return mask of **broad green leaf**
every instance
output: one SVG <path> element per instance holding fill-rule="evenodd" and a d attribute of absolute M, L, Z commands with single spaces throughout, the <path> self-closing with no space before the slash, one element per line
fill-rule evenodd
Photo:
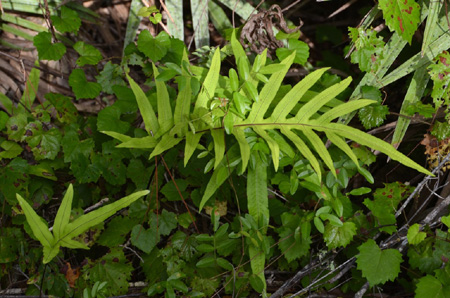
<path fill-rule="evenodd" d="M 445 298 L 450 297 L 450 286 L 442 283 L 436 278 L 430 275 L 426 275 L 425 277 L 420 278 L 415 291 L 416 298 Z"/>
<path fill-rule="evenodd" d="M 158 241 L 158 236 L 157 238 L 156 230 L 150 229 L 145 229 L 142 225 L 138 224 L 138 225 L 134 226 L 131 233 L 131 243 L 138 248 L 147 254 L 151 252 L 156 245 Z"/>
<path fill-rule="evenodd" d="M 335 249 L 339 247 L 346 247 L 353 239 L 356 234 L 356 225 L 351 222 L 346 222 L 340 227 L 333 225 L 327 224 L 325 228 L 323 237 L 329 249 Z"/>
<path fill-rule="evenodd" d="M 34 210 L 27 202 L 23 197 L 16 193 L 16 197 L 23 211 L 31 229 L 34 235 L 44 247 L 49 248 L 53 246 L 55 242 L 55 240 L 52 234 L 49 230 L 48 226 L 44 219 L 37 215 L 37 214 Z"/>
<path fill-rule="evenodd" d="M 425 239 L 426 235 L 426 233 L 420 231 L 420 225 L 416 223 L 409 227 L 407 235 L 408 242 L 409 244 L 416 245 L 420 243 Z"/>
<path fill-rule="evenodd" d="M 84 71 L 81 69 L 74 69 L 69 77 L 69 83 L 77 99 L 86 99 L 84 98 L 91 99 L 97 97 L 100 93 L 101 89 L 101 85 L 95 82 L 88 82 L 85 75 Z"/>
<path fill-rule="evenodd" d="M 61 42 L 52 43 L 52 35 L 48 32 L 41 32 L 35 36 L 33 40 L 34 45 L 38 51 L 40 61 L 41 60 L 60 60 L 66 51 L 66 47 Z"/>
<path fill-rule="evenodd" d="M 5 140 L 1 142 L 0 143 L 0 147 L 2 150 L 0 153 L 0 160 L 4 158 L 9 159 L 15 158 L 16 157 L 22 153 L 23 149 L 19 144 L 13 141 L 9 141 Z"/>
<path fill-rule="evenodd" d="M 166 55 L 171 44 L 169 35 L 163 31 L 161 32 L 154 38 L 148 30 L 143 30 L 139 35 L 137 43 L 138 49 L 154 62 L 158 61 Z"/>
<path fill-rule="evenodd" d="M 415 0 L 405 0 L 401 1 L 393 0 L 379 0 L 379 8 L 383 11 L 383 15 L 386 23 L 391 30 L 396 32 L 400 35 L 407 41 L 411 44 L 413 34 L 415 33 L 419 24 L 420 20 L 420 7 Z"/>
<path fill-rule="evenodd" d="M 362 270 L 362 276 L 366 278 L 371 286 L 379 284 L 383 284 L 389 280 L 394 281 L 397 277 L 400 271 L 400 264 L 402 261 L 402 255 L 397 249 L 391 249 L 381 250 L 373 239 L 369 239 L 367 242 L 359 246 L 358 249 L 360 253 L 357 257 L 357 269 Z"/>
<path fill-rule="evenodd" d="M 359 118 L 365 129 L 371 129 L 375 127 L 377 127 L 383 124 L 386 117 L 389 113 L 389 109 L 388 106 L 382 105 L 381 106 L 381 102 L 376 102 L 368 106 L 366 106 L 359 110 L 358 114 Z"/>
<path fill-rule="evenodd" d="M 162 134 L 168 131 L 173 125 L 173 117 L 172 110 L 170 102 L 170 98 L 167 90 L 166 83 L 162 81 L 155 80 L 156 87 L 157 91 L 157 99 L 158 115 L 158 119 L 159 125 L 161 129 L 157 134 Z M 152 63 L 153 68 L 154 76 L 157 77 L 159 73 L 157 67 Z"/>
<path fill-rule="evenodd" d="M 40 75 L 40 70 L 36 68 L 32 68 L 32 69 L 29 74 L 26 83 L 24 92 L 20 101 L 24 106 L 30 110 L 32 110 L 32 106 L 35 100 L 37 92 L 39 87 Z"/>
<path fill-rule="evenodd" d="M 72 206 L 73 192 L 73 188 L 72 184 L 70 184 L 63 198 L 60 206 L 56 215 L 53 227 L 53 232 L 54 236 L 56 239 L 60 239 L 62 233 L 63 233 L 66 226 L 69 223 Z"/>
<path fill-rule="evenodd" d="M 285 59 L 287 57 L 291 54 L 293 53 L 295 54 L 294 63 L 301 64 L 299 65 L 303 65 L 306 63 L 309 56 L 309 49 L 308 45 L 304 42 L 297 39 L 291 39 L 293 38 L 289 39 L 288 40 L 288 47 L 286 48 L 282 47 L 277 49 L 276 52 L 277 57 L 281 60 Z"/>
<path fill-rule="evenodd" d="M 128 74 L 127 78 L 130 84 L 130 86 L 136 98 L 139 108 L 141 114 L 144 122 L 146 131 L 150 134 L 156 134 L 159 129 L 159 124 L 154 111 L 147 97 L 140 87 L 135 82 Z"/>
<path fill-rule="evenodd" d="M 50 18 L 51 18 L 53 24 L 58 31 L 62 33 L 65 33 L 69 32 L 73 33 L 77 33 L 81 25 L 81 21 L 80 18 L 76 12 L 65 6 L 61 6 L 61 16 L 52 15 Z"/>
<path fill-rule="evenodd" d="M 91 45 L 85 43 L 81 41 L 78 41 L 73 47 L 78 53 L 81 56 L 77 59 L 76 63 L 80 66 L 83 66 L 87 64 L 92 65 L 97 65 L 98 63 L 102 58 L 100 51 Z"/>

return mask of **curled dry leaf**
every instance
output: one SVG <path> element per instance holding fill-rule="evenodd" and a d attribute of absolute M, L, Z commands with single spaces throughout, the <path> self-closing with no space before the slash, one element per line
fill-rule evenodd
<path fill-rule="evenodd" d="M 427 156 L 427 160 L 429 168 L 432 169 L 438 166 L 440 162 L 446 155 L 450 153 L 450 138 L 447 138 L 441 141 L 440 141 L 435 137 L 430 134 L 424 134 L 424 138 L 420 143 L 425 146 L 425 153 Z M 445 171 L 450 168 L 450 161 L 441 169 Z"/>
<path fill-rule="evenodd" d="M 269 10 L 260 12 L 251 16 L 242 29 L 240 37 L 240 41 L 243 46 L 247 48 L 249 47 L 256 53 L 261 54 L 267 47 L 269 58 L 274 53 L 277 48 L 283 47 L 283 41 L 277 40 L 274 34 L 273 28 L 288 33 L 293 33 L 299 30 L 303 23 L 300 19 L 300 26 L 293 29 L 288 28 L 281 9 L 278 5 L 275 4 L 271 6 Z"/>

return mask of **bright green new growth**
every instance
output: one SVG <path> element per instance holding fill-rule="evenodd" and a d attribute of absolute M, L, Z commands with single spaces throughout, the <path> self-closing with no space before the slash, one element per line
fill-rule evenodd
<path fill-rule="evenodd" d="M 26 219 L 34 235 L 43 246 L 44 255 L 43 262 L 45 264 L 50 262 L 59 252 L 60 246 L 71 248 L 90 249 L 86 245 L 73 239 L 92 227 L 102 222 L 120 210 L 128 206 L 139 198 L 148 194 L 148 190 L 139 191 L 123 198 L 113 203 L 81 216 L 72 222 L 69 222 L 70 218 L 73 195 L 73 186 L 70 184 L 59 208 L 54 222 L 53 233 L 48 229 L 48 223 L 35 212 L 33 208 L 29 205 L 25 199 L 18 194 L 16 196 L 19 203 L 26 217 Z"/>

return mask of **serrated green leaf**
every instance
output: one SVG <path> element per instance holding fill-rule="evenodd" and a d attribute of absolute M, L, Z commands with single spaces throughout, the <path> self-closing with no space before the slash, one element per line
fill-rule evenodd
<path fill-rule="evenodd" d="M 416 298 L 446 298 L 450 296 L 450 286 L 442 284 L 438 279 L 430 275 L 426 275 L 426 276 L 421 278 L 417 284 L 416 291 L 415 289 Z"/>
<path fill-rule="evenodd" d="M 394 281 L 397 277 L 400 271 L 400 264 L 402 261 L 402 255 L 397 249 L 391 249 L 381 250 L 373 239 L 369 239 L 367 242 L 358 247 L 360 253 L 357 257 L 357 269 L 362 270 L 362 276 L 366 278 L 371 286 L 379 284 L 383 284 L 389 280 Z"/>
<path fill-rule="evenodd" d="M 154 62 L 158 61 L 166 55 L 171 44 L 169 35 L 163 31 L 161 32 L 154 38 L 148 30 L 143 30 L 139 35 L 137 43 L 138 49 Z"/>
<path fill-rule="evenodd" d="M 346 222 L 340 227 L 329 224 L 326 225 L 323 237 L 329 249 L 335 249 L 339 247 L 346 247 L 353 239 L 356 234 L 356 225 L 351 222 Z"/>
<path fill-rule="evenodd" d="M 151 252 L 156 245 L 158 241 L 158 238 L 156 233 L 156 229 L 145 229 L 141 224 L 134 226 L 131 232 L 131 243 L 138 248 L 147 254 Z"/>
<path fill-rule="evenodd" d="M 87 64 L 92 65 L 97 65 L 98 63 L 102 58 L 100 51 L 91 45 L 85 43 L 81 41 L 78 41 L 73 47 L 78 53 L 81 57 L 78 58 L 76 62 L 79 66 L 83 66 Z"/>
<path fill-rule="evenodd" d="M 83 99 L 87 98 L 89 99 L 97 97 L 100 93 L 101 89 L 101 85 L 95 82 L 88 82 L 85 75 L 84 71 L 81 69 L 74 69 L 69 77 L 69 84 L 77 99 Z"/>
<path fill-rule="evenodd" d="M 409 243 L 413 245 L 416 245 L 420 243 L 425 239 L 426 235 L 426 233 L 424 232 L 420 232 L 420 225 L 416 223 L 417 224 L 413 224 L 408 230 L 407 237 Z"/>
<path fill-rule="evenodd" d="M 383 12 L 384 18 L 386 23 L 391 30 L 396 32 L 411 44 L 413 34 L 415 33 L 419 24 L 420 20 L 420 7 L 415 0 L 406 0 L 402 1 L 388 0 L 379 0 L 379 7 Z"/>
<path fill-rule="evenodd" d="M 61 16 L 52 15 L 50 18 L 51 18 L 53 24 L 58 31 L 62 33 L 70 32 L 73 33 L 77 33 L 81 25 L 81 21 L 79 16 L 78 16 L 77 12 L 74 11 L 65 6 L 61 6 Z"/>
<path fill-rule="evenodd" d="M 34 45 L 38 51 L 40 61 L 41 60 L 60 60 L 66 51 L 66 47 L 61 42 L 52 43 L 52 35 L 48 32 L 41 32 L 35 36 L 33 40 Z"/>

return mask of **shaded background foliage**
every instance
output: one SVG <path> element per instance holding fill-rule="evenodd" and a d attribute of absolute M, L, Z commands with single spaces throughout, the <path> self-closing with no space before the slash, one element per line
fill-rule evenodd
<path fill-rule="evenodd" d="M 267 293 L 299 292 L 338 296 L 351 295 L 370 286 L 375 293 L 378 285 L 391 294 L 414 295 L 425 297 L 435 288 L 443 298 L 448 291 L 448 236 L 445 220 L 427 219 L 432 212 L 419 212 L 445 203 L 448 198 L 447 177 L 444 173 L 428 187 L 440 192 L 441 200 L 424 191 L 414 198 L 410 195 L 413 189 L 402 182 L 417 184 L 424 177 L 381 156 L 376 157 L 368 150 L 353 143 L 352 150 L 367 169 L 365 175 L 359 174 L 346 155 L 333 147 L 328 148 L 339 172 L 335 178 L 329 171 L 325 172 L 321 189 L 306 180 L 311 170 L 299 156 L 276 173 L 268 166 L 270 223 L 273 227 L 267 234 L 261 233 L 259 223 L 249 216 L 245 176 L 233 176 L 229 183 L 220 188 L 201 214 L 197 211 L 211 175 L 202 174 L 214 167 L 214 147 L 212 138 L 204 139 L 186 168 L 183 163 L 183 148 L 179 146 L 164 153 L 163 158 L 148 159 L 148 150 L 117 148 L 119 142 L 99 132 L 106 130 L 139 137 L 146 135 L 135 97 L 125 77 L 126 68 L 144 90 L 154 109 L 157 101 L 153 80 L 149 79 L 154 71 L 147 58 L 157 62 L 169 82 L 182 59 L 183 44 L 160 33 L 165 30 L 146 18 L 138 19 L 139 1 L 113 1 L 69 2 L 60 9 L 58 1 L 48 1 L 52 18 L 44 20 L 45 1 L 25 7 L 12 7 L 2 0 L 0 65 L 0 147 L 0 183 L 2 208 L 1 225 L 1 289 L 22 288 L 27 295 L 49 294 L 58 296 L 99 297 L 143 292 L 151 294 L 206 296 L 225 293 L 243 297 L 262 291 L 264 284 L 251 267 L 252 259 L 246 251 L 254 242 L 265 250 Z M 366 57 L 343 59 L 351 46 L 347 26 L 356 27 L 373 5 L 373 1 L 349 1 L 344 7 L 340 1 L 317 2 L 304 0 L 283 12 L 289 25 L 297 26 L 303 20 L 300 39 L 286 44 L 300 55 L 295 66 L 288 71 L 285 82 L 293 85 L 314 68 L 327 66 L 332 68 L 312 89 L 319 92 L 351 75 L 356 82 L 372 69 L 369 64 L 362 65 Z M 66 250 L 44 269 L 41 249 L 19 208 L 15 196 L 16 192 L 29 199 L 34 209 L 49 222 L 53 220 L 67 185 L 72 182 L 75 191 L 72 215 L 73 220 L 107 196 L 111 202 L 139 189 L 151 189 L 151 194 L 78 238 L 93 248 L 88 251 Z M 174 1 L 166 1 L 167 8 L 177 20 L 183 20 L 184 32 L 175 30 L 190 48 L 190 64 L 210 68 L 214 45 L 225 46 L 230 37 L 229 25 L 241 26 L 253 10 L 246 6 L 233 12 L 227 1 L 211 1 L 209 19 L 194 1 L 183 1 L 183 15 Z M 434 168 L 448 152 L 448 125 L 430 125 L 446 117 L 445 110 L 432 108 L 432 84 L 425 83 L 424 101 L 411 109 L 411 125 L 399 149 L 424 166 L 427 153 Z M 350 123 L 382 138 L 388 138 L 398 118 L 410 78 L 404 77 L 378 91 L 380 87 L 361 89 L 364 97 L 384 103 L 360 113 Z M 392 70 L 421 50 L 424 25 L 393 63 Z M 374 256 L 396 265 L 377 272 L 366 269 Z M 424 218 L 425 229 L 408 231 L 408 242 L 417 245 L 404 251 L 407 226 Z M 338 197 L 341 207 L 318 200 L 315 194 L 321 190 Z M 268 146 L 255 134 L 253 138 L 264 162 L 270 159 Z M 405 220 L 396 221 L 397 210 L 408 197 L 416 203 L 405 210 Z M 380 17 L 370 25 L 380 30 L 384 43 L 391 34 Z M 271 8 L 271 2 L 246 1 L 260 11 Z M 380 56 L 381 40 L 374 35 L 370 44 L 380 43 L 372 52 Z M 239 68 L 229 55 L 223 62 L 226 68 Z M 167 84 L 169 96 L 175 99 L 177 92 L 174 84 Z M 337 98 L 347 101 L 356 84 Z M 293 1 L 276 1 L 281 8 L 287 8 Z M 47 32 L 50 19 L 59 32 Z M 51 45 L 54 36 L 67 47 Z M 400 245 L 393 246 L 395 233 L 400 235 Z M 423 141 L 423 134 L 432 128 L 435 132 Z M 282 59 L 275 48 L 271 58 Z M 374 176 L 375 185 L 364 182 Z M 156 2 L 157 9 L 163 13 L 165 8 Z M 191 85 L 198 92 L 202 85 Z M 169 31 L 173 23 L 165 21 Z M 137 46 L 132 42 L 138 33 Z"/>

